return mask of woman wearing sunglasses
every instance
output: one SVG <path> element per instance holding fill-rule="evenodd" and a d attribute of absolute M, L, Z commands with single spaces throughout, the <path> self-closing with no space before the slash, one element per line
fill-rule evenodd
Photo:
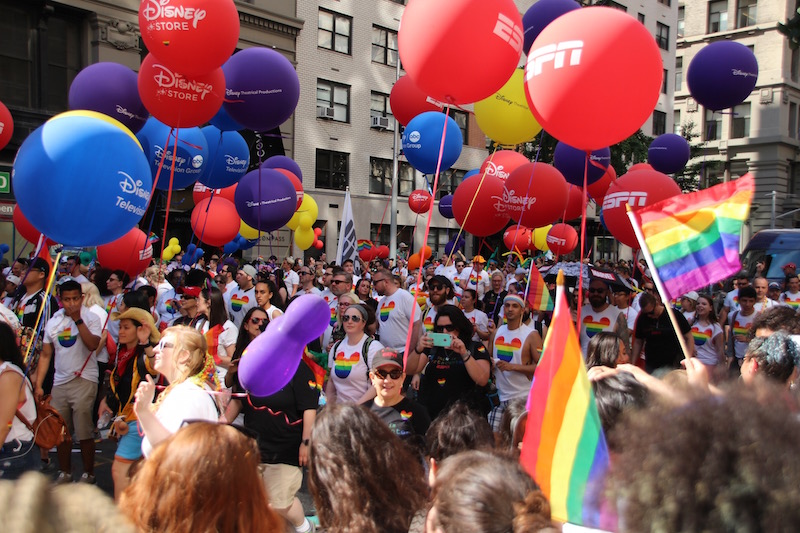
<path fill-rule="evenodd" d="M 449 335 L 449 342 L 447 346 L 434 346 L 433 338 L 429 335 L 420 336 L 415 349 L 408 358 L 407 369 L 411 372 L 418 373 L 425 369 L 420 384 L 420 401 L 427 409 L 432 419 L 437 417 L 440 412 L 453 403 L 460 400 L 479 412 L 485 412 L 488 405 L 484 389 L 488 382 L 491 370 L 490 356 L 482 343 L 472 342 L 473 326 L 460 309 L 453 305 L 444 305 L 439 308 L 434 324 L 433 333 L 445 333 Z"/>
<path fill-rule="evenodd" d="M 415 446 L 424 454 L 424 437 L 430 425 L 431 421 L 427 411 L 424 406 L 406 397 L 402 392 L 402 388 L 406 375 L 403 369 L 403 357 L 391 348 L 383 348 L 373 359 L 370 377 L 376 395 L 374 399 L 366 402 L 365 405 L 382 419 L 397 436 Z"/>
<path fill-rule="evenodd" d="M 217 287 L 203 288 L 197 298 L 197 315 L 199 319 L 194 326 L 205 336 L 209 351 L 214 359 L 219 379 L 224 379 L 231 362 L 231 358 L 234 352 L 238 333 L 236 326 L 228 317 L 222 293 Z"/>
<path fill-rule="evenodd" d="M 379 342 L 370 338 L 365 331 L 366 323 L 369 315 L 365 307 L 360 304 L 351 304 L 341 314 L 341 319 L 345 335 L 344 339 L 334 344 L 329 353 L 329 367 L 331 372 L 325 391 L 328 402 L 351 402 L 361 404 L 375 397 L 376 392 L 370 383 L 368 374 L 375 356 L 383 347 Z"/>
<path fill-rule="evenodd" d="M 228 372 L 225 376 L 224 383 L 226 387 L 231 388 L 238 380 L 237 375 L 238 365 L 241 357 L 244 351 L 250 343 L 261 333 L 265 330 L 269 320 L 266 311 L 260 307 L 253 307 L 245 315 L 240 329 L 238 335 Z"/>

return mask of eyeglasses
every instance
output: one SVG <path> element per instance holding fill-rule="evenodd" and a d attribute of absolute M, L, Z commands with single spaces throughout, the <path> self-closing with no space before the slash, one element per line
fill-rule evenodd
<path fill-rule="evenodd" d="M 602 293 L 606 292 L 606 289 L 604 288 L 589 288 L 588 291 L 590 293 Z"/>
<path fill-rule="evenodd" d="M 332 280 L 331 283 L 332 284 L 346 283 L 346 281 L 344 280 Z"/>
<path fill-rule="evenodd" d="M 353 323 L 357 323 L 361 322 L 362 318 L 360 316 L 356 315 L 343 315 L 342 318 L 342 322 L 347 323 L 345 322 L 352 321 Z"/>
<path fill-rule="evenodd" d="M 434 330 L 438 332 L 445 331 L 451 332 L 456 331 L 456 329 L 455 325 L 451 323 L 452 324 L 438 324 L 434 326 Z"/>
<path fill-rule="evenodd" d="M 268 319 L 266 317 L 262 318 L 256 317 L 252 317 L 250 320 L 251 323 L 255 325 L 266 323 Z"/>
<path fill-rule="evenodd" d="M 172 343 L 164 342 L 166 341 L 162 340 L 155 346 L 155 349 L 159 349 L 157 350 L 162 351 L 165 349 L 170 348 L 174 348 L 174 344 Z"/>
<path fill-rule="evenodd" d="M 381 278 L 379 279 L 373 278 L 373 284 L 377 285 L 379 283 L 382 281 L 386 281 L 386 279 L 385 278 Z"/>
<path fill-rule="evenodd" d="M 429 285 L 429 289 L 432 290 L 442 290 L 444 289 L 444 285 L 436 283 L 434 283 Z"/>
<path fill-rule="evenodd" d="M 303 275 L 309 275 L 312 273 L 308 271 L 300 271 L 300 274 Z"/>
<path fill-rule="evenodd" d="M 389 377 L 394 380 L 400 379 L 404 372 L 400 369 L 393 369 L 389 371 L 382 369 L 377 369 L 372 371 L 375 375 L 375 376 L 381 379 L 385 379 Z"/>

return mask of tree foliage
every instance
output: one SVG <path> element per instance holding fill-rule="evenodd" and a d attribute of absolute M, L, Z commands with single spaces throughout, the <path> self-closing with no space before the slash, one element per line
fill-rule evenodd
<path fill-rule="evenodd" d="M 683 171 L 675 175 L 675 179 L 683 192 L 692 192 L 715 185 L 719 182 L 719 178 L 703 180 L 703 174 L 708 175 L 708 171 L 715 170 L 720 167 L 722 163 L 716 160 L 708 161 L 702 158 L 703 145 L 699 142 L 693 142 L 701 136 L 700 133 L 695 131 L 696 124 L 691 121 L 684 124 L 681 130 L 681 134 L 689 144 L 690 148 L 690 161 L 701 159 L 694 163 L 687 164 Z"/>

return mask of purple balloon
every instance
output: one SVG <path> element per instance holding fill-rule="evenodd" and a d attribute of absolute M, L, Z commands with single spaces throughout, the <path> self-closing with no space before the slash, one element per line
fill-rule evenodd
<path fill-rule="evenodd" d="M 453 195 L 449 194 L 442 197 L 439 201 L 438 207 L 440 214 L 444 217 L 448 219 L 453 219 L 454 217 L 452 207 L 453 199 Z"/>
<path fill-rule="evenodd" d="M 282 169 L 290 171 L 302 181 L 302 173 L 299 164 L 289 157 L 281 155 L 275 155 L 264 161 L 260 166 L 261 168 L 278 169 Z"/>
<path fill-rule="evenodd" d="M 242 220 L 251 227 L 262 231 L 269 232 L 276 230 L 285 225 L 291 218 L 295 211 L 297 203 L 297 196 L 295 188 L 290 179 L 279 171 L 272 169 L 256 169 L 246 174 L 240 180 L 235 193 L 235 205 Z"/>
<path fill-rule="evenodd" d="M 561 15 L 581 7 L 578 3 L 573 0 L 539 0 L 528 9 L 522 18 L 524 33 L 523 51 L 527 55 L 534 41 L 545 27 Z"/>
<path fill-rule="evenodd" d="M 610 163 L 610 148 L 604 148 L 591 152 L 591 159 L 586 167 L 586 152 L 562 142 L 558 142 L 554 152 L 554 165 L 563 175 L 567 182 L 582 187 L 584 183 L 584 175 L 586 172 L 587 180 L 587 184 L 591 184 L 603 177 Z"/>
<path fill-rule="evenodd" d="M 292 115 L 298 103 L 300 87 L 297 72 L 288 59 L 275 50 L 258 47 L 253 47 L 241 51 L 233 55 L 222 67 L 226 81 L 226 97 L 224 107 L 232 119 L 247 128 L 257 132 L 263 132 L 279 126 Z"/>
<path fill-rule="evenodd" d="M 68 103 L 71 110 L 81 109 L 95 111 L 109 116 L 121 122 L 134 133 L 138 132 L 144 125 L 150 114 L 143 104 L 138 93 L 137 74 L 129 68 L 123 65 L 111 62 L 101 62 L 90 65 L 78 73 L 70 86 L 68 98 Z"/>
<path fill-rule="evenodd" d="M 684 168 L 690 157 L 690 147 L 686 139 L 679 135 L 672 133 L 667 133 L 659 136 L 651 143 L 648 152 L 648 161 L 654 169 L 665 174 L 673 174 L 679 172 Z"/>
<path fill-rule="evenodd" d="M 267 329 L 252 341 L 242 355 L 238 369 L 238 376 L 243 387 L 249 392 L 260 397 L 268 396 L 281 390 L 293 377 L 300 363 L 305 346 L 324 332 L 330 320 L 330 309 L 324 299 L 315 295 L 305 294 L 292 301 L 284 314 L 269 323 Z"/>
<path fill-rule="evenodd" d="M 692 96 L 703 106 L 714 111 L 731 108 L 743 102 L 752 92 L 758 79 L 758 62 L 753 52 L 743 44 L 730 41 L 717 41 L 706 46 L 696 54 L 689 65 L 687 73 L 687 85 Z"/>

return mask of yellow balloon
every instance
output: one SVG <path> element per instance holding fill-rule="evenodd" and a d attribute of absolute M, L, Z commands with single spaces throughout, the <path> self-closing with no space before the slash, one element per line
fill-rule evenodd
<path fill-rule="evenodd" d="M 510 78 L 502 88 L 493 95 L 474 104 L 474 113 L 479 126 L 486 136 L 502 145 L 514 145 L 529 141 L 539 133 L 542 129 L 530 110 L 525 94 L 524 71 L 520 69 L 516 69 Z"/>
<path fill-rule="evenodd" d="M 298 227 L 304 228 L 311 227 L 315 221 L 307 211 L 303 213 L 299 213 L 298 222 Z"/>
<path fill-rule="evenodd" d="M 259 231 L 249 226 L 241 220 L 240 222 L 240 229 L 239 234 L 246 239 L 250 240 L 259 238 Z"/>
<path fill-rule="evenodd" d="M 180 244 L 178 238 L 174 237 L 168 241 L 168 244 L 171 246 Z"/>
<path fill-rule="evenodd" d="M 178 244 L 174 244 L 169 247 L 173 254 L 173 256 L 178 254 L 181 253 L 181 246 Z"/>
<path fill-rule="evenodd" d="M 552 227 L 552 224 L 543 227 L 534 229 L 532 233 L 532 241 L 535 247 L 540 250 L 545 252 L 549 251 L 546 238 L 549 231 Z"/>
<path fill-rule="evenodd" d="M 316 237 L 313 228 L 309 227 L 299 227 L 294 233 L 294 241 L 297 246 L 302 250 L 306 250 L 312 246 Z"/>
<path fill-rule="evenodd" d="M 169 247 L 167 248 L 166 248 L 162 254 L 162 259 L 165 261 L 169 261 L 173 259 L 175 254 L 173 253 Z"/>
<path fill-rule="evenodd" d="M 318 214 L 318 207 L 314 199 L 308 194 L 304 194 L 303 199 L 300 206 L 286 225 L 289 229 L 296 231 L 299 226 L 310 227 L 317 220 Z M 301 225 L 301 216 L 306 215 L 311 217 L 310 223 Z M 304 216 L 302 222 L 307 222 L 309 219 Z"/>

